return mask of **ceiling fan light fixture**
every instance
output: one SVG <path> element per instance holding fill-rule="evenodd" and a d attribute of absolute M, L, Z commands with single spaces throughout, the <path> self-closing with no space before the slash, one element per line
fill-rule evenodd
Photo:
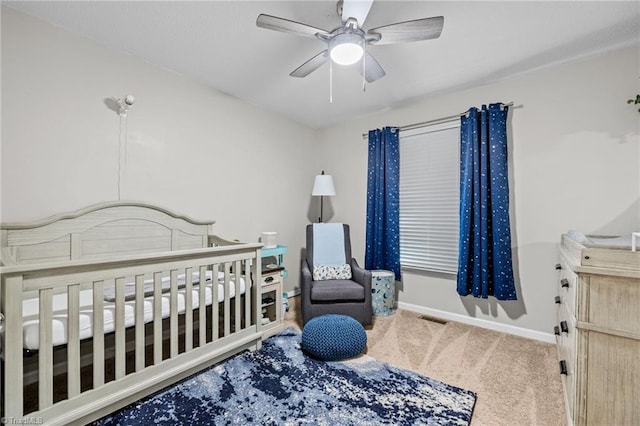
<path fill-rule="evenodd" d="M 439 38 L 444 24 L 444 16 L 438 16 L 394 23 L 368 29 L 365 33 L 363 26 L 371 8 L 374 0 L 338 0 L 337 7 L 337 13 L 341 20 L 341 25 L 330 31 L 287 19 L 260 13 L 255 23 L 259 27 L 305 37 L 314 38 L 328 44 L 327 48 L 302 64 L 288 75 L 302 79 L 329 61 L 330 81 L 334 64 L 347 66 L 359 63 L 359 71 L 363 78 L 363 91 L 365 87 L 365 81 L 371 83 L 385 76 L 385 71 L 368 50 L 365 46 L 406 43 Z"/>
<path fill-rule="evenodd" d="M 329 54 L 332 61 L 337 64 L 342 65 L 351 65 L 359 61 L 363 57 L 364 51 L 362 44 L 363 39 L 361 35 L 350 33 L 345 33 L 334 36 L 329 42 Z"/>

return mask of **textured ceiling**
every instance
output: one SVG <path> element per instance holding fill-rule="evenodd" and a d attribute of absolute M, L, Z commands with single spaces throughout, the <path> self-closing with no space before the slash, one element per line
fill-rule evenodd
<path fill-rule="evenodd" d="M 604 1 L 502 2 L 418 1 L 413 2 L 376 0 L 364 25 L 365 30 L 390 23 L 440 15 L 446 18 L 440 39 L 398 45 L 370 46 L 370 51 L 386 71 L 387 76 L 362 88 L 362 78 L 355 69 L 333 66 L 333 103 L 329 102 L 329 67 L 327 63 L 304 79 L 288 77 L 290 72 L 327 47 L 322 41 L 259 28 L 254 24 L 259 13 L 264 13 L 330 30 L 339 25 L 335 1 L 142 1 L 96 2 L 90 1 L 2 2 L 9 6 L 118 50 L 126 52 L 210 86 L 247 102 L 283 115 L 314 128 L 320 128 L 403 105 L 427 96 L 484 84 L 536 69 L 640 43 L 640 3 L 635 1 L 616 2 Z"/>

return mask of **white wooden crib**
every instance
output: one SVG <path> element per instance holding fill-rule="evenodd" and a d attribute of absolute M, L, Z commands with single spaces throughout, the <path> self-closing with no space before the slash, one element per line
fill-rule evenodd
<path fill-rule="evenodd" d="M 225 241 L 211 234 L 213 221 L 197 221 L 162 208 L 141 203 L 115 202 L 97 205 L 37 222 L 1 225 L 1 280 L 0 295 L 2 366 L 2 416 L 13 424 L 23 419 L 50 424 L 83 424 L 94 420 L 243 350 L 260 348 L 262 338 L 259 289 L 262 244 Z"/>

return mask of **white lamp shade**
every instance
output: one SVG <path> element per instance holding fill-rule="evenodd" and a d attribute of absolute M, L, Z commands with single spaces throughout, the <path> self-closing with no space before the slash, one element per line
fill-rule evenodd
<path fill-rule="evenodd" d="M 312 196 L 335 196 L 335 190 L 333 180 L 331 175 L 321 174 L 323 175 L 316 175 L 312 192 Z"/>

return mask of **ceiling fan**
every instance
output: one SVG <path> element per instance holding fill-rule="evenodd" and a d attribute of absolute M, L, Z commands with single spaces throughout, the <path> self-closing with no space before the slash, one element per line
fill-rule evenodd
<path fill-rule="evenodd" d="M 337 4 L 337 13 L 341 20 L 341 25 L 329 31 L 294 21 L 265 14 L 259 14 L 256 23 L 258 27 L 284 32 L 306 37 L 316 38 L 327 43 L 327 48 L 310 59 L 292 72 L 289 76 L 301 78 L 305 77 L 330 60 L 336 64 L 343 65 L 361 64 L 360 71 L 367 82 L 371 83 L 383 77 L 386 73 L 376 60 L 366 49 L 366 45 L 386 45 L 439 38 L 442 31 L 445 17 L 440 16 L 407 21 L 382 26 L 364 31 L 363 25 L 374 0 L 340 0 Z"/>

